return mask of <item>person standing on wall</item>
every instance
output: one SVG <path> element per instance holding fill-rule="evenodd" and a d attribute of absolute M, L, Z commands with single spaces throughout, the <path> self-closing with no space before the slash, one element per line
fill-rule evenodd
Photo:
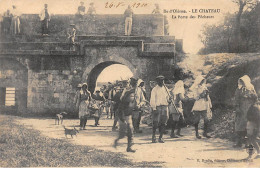
<path fill-rule="evenodd" d="M 40 16 L 41 23 L 42 33 L 43 36 L 48 36 L 49 32 L 49 26 L 50 16 L 48 10 L 48 4 L 44 4 L 44 8 L 41 12 L 39 16 Z"/>
<path fill-rule="evenodd" d="M 90 5 L 88 9 L 87 14 L 90 20 L 93 20 L 91 21 L 95 22 L 96 13 L 96 9 L 93 2 L 92 2 L 88 5 Z"/>
<path fill-rule="evenodd" d="M 12 19 L 11 21 L 10 32 L 13 36 L 14 35 L 20 34 L 20 15 L 18 11 L 16 6 L 14 4 L 13 6 L 13 10 L 11 12 Z"/>
<path fill-rule="evenodd" d="M 130 36 L 132 31 L 132 24 L 133 10 L 132 10 L 130 5 L 127 6 L 129 7 L 125 10 L 124 14 L 125 20 L 125 34 L 126 36 Z"/>
<path fill-rule="evenodd" d="M 156 143 L 156 137 L 155 132 L 156 134 L 156 129 L 159 128 L 159 134 L 160 132 L 159 140 L 157 140 L 161 143 L 164 143 L 163 136 L 164 133 L 166 128 L 166 124 L 168 120 L 169 117 L 168 112 L 168 104 L 169 104 L 171 99 L 167 91 L 168 90 L 166 86 L 164 84 L 164 76 L 159 75 L 161 76 L 156 77 L 157 85 L 152 89 L 150 103 L 151 106 L 153 111 L 152 113 L 153 121 L 153 126 L 152 143 Z"/>
<path fill-rule="evenodd" d="M 78 10 L 76 14 L 80 19 L 84 19 L 83 18 L 85 14 L 85 9 L 84 2 L 81 1 L 80 4 L 80 6 L 78 6 Z"/>
<path fill-rule="evenodd" d="M 156 3 L 155 6 L 155 8 L 152 12 L 152 14 L 161 14 L 159 4 Z"/>
<path fill-rule="evenodd" d="M 96 13 L 96 9 L 93 2 L 92 2 L 88 5 L 90 5 L 87 12 L 88 15 L 95 15 Z"/>
<path fill-rule="evenodd" d="M 3 14 L 2 29 L 1 27 L 2 33 L 2 34 L 9 35 L 10 33 L 10 29 L 12 18 L 12 14 L 11 16 L 10 10 L 8 10 Z"/>
<path fill-rule="evenodd" d="M 68 34 L 68 38 L 70 46 L 70 50 L 75 51 L 75 43 L 76 31 L 75 24 L 70 24 L 70 28 L 71 27 L 67 34 Z"/>

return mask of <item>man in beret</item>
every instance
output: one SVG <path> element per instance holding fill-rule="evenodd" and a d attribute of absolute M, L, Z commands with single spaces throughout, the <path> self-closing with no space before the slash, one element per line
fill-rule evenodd
<path fill-rule="evenodd" d="M 156 143 L 156 137 L 155 133 L 157 128 L 159 128 L 159 134 L 160 132 L 159 140 L 157 140 L 161 143 L 164 143 L 163 136 L 164 131 L 165 133 L 166 124 L 169 117 L 168 112 L 168 105 L 170 101 L 170 98 L 167 91 L 168 90 L 166 86 L 164 84 L 164 76 L 161 76 L 161 75 L 157 77 L 156 78 L 157 85 L 153 88 L 151 93 L 150 104 L 153 110 L 153 128 L 152 143 Z"/>

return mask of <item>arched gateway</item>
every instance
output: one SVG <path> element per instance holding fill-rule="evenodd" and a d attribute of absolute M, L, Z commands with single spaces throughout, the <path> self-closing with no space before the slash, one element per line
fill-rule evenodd
<path fill-rule="evenodd" d="M 122 63 L 121 63 L 117 61 L 118 62 L 114 61 L 107 61 L 103 62 L 97 65 L 89 71 L 90 67 L 87 68 L 83 75 L 82 80 L 83 81 L 85 81 L 86 78 L 86 81 L 89 87 L 89 91 L 92 92 L 94 92 L 96 86 L 96 82 L 98 77 L 104 69 L 111 65 L 118 64 L 126 65 Z M 133 66 L 129 67 L 129 65 L 127 66 L 133 73 L 134 75 L 135 69 Z M 113 76 L 113 74 L 109 74 L 112 76 Z"/>
<path fill-rule="evenodd" d="M 51 23 L 50 21 L 50 36 L 40 37 L 37 28 L 39 28 L 40 23 L 37 15 L 26 14 L 21 16 L 22 28 L 21 34 L 15 38 L 15 42 L 10 41 L 10 37 L 1 37 L 0 44 L 0 61 L 2 61 L 0 68 L 0 84 L 8 83 L 17 88 L 17 94 L 15 99 L 18 103 L 21 101 L 19 112 L 29 114 L 46 115 L 50 116 L 63 111 L 73 113 L 75 109 L 73 102 L 75 94 L 75 88 L 79 82 L 87 82 L 92 93 L 95 88 L 97 78 L 104 68 L 114 64 L 121 64 L 127 66 L 137 78 L 142 78 L 147 84 L 159 74 L 165 75 L 167 79 L 173 77 L 175 57 L 182 52 L 182 45 L 181 41 L 176 40 L 174 36 L 164 36 L 164 19 L 163 15 L 135 15 L 133 22 L 133 36 L 124 36 L 124 19 L 123 15 L 97 15 L 94 21 L 90 20 L 82 21 L 74 21 L 77 31 L 75 49 L 71 49 L 71 44 L 64 42 L 64 34 L 69 26 L 68 19 L 74 19 L 74 15 L 54 15 Z M 6 78 L 5 73 L 11 72 L 5 68 L 10 67 L 14 72 L 23 74 L 23 76 L 17 76 L 19 82 L 12 78 Z M 19 65 L 12 60 L 16 60 L 22 64 L 24 68 L 15 67 Z"/>
<path fill-rule="evenodd" d="M 97 57 L 92 59 L 91 58 L 90 64 L 87 64 L 82 77 L 82 82 L 87 82 L 89 86 L 89 90 L 92 92 L 94 92 L 96 85 L 96 81 L 101 72 L 107 67 L 114 64 L 121 64 L 126 66 L 131 70 L 135 77 L 136 75 L 137 77 L 138 73 L 136 66 L 131 63 L 131 62 L 124 58 L 120 57 L 120 53 L 116 54 L 113 51 L 113 55 L 109 54 L 110 51 L 108 49 L 107 51 L 102 54 L 104 54 L 102 58 Z M 115 48 L 109 48 L 114 50 L 115 52 L 116 48 Z M 97 55 L 98 54 L 94 54 L 93 56 Z M 128 50 L 131 51 L 131 49 Z M 113 76 L 113 74 L 110 75 Z"/>

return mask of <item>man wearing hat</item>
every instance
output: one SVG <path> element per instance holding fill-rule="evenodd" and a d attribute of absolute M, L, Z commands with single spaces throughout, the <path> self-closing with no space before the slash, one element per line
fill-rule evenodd
<path fill-rule="evenodd" d="M 125 34 L 126 36 L 130 36 L 132 31 L 132 22 L 133 14 L 134 14 L 132 9 L 130 5 L 127 6 L 129 7 L 125 10 L 124 14 L 125 20 Z"/>
<path fill-rule="evenodd" d="M 14 5 L 12 6 L 13 8 L 11 12 L 12 20 L 11 18 L 10 33 L 13 35 L 20 34 L 20 12 L 18 12 L 17 7 Z"/>
<path fill-rule="evenodd" d="M 107 114 L 107 118 L 109 118 L 109 111 L 110 113 L 110 117 L 112 120 L 112 118 L 114 114 L 114 102 L 112 100 L 116 92 L 115 87 L 112 83 L 108 82 L 108 106 L 106 110 Z"/>
<path fill-rule="evenodd" d="M 156 3 L 155 6 L 155 8 L 152 12 L 152 14 L 161 14 L 159 4 Z"/>
<path fill-rule="evenodd" d="M 90 6 L 88 9 L 87 14 L 91 15 L 95 15 L 96 14 L 96 10 L 94 6 L 94 3 L 92 2 L 91 1 Z"/>
<path fill-rule="evenodd" d="M 74 52 L 75 48 L 75 41 L 76 31 L 75 24 L 70 24 L 70 28 L 71 27 L 67 34 L 68 34 L 68 37 L 70 46 L 70 50 L 73 50 Z"/>
<path fill-rule="evenodd" d="M 80 4 L 80 6 L 78 6 L 78 10 L 76 15 L 80 16 L 78 17 L 82 19 L 83 19 L 83 17 L 85 14 L 85 9 L 84 2 L 81 1 Z"/>
<path fill-rule="evenodd" d="M 123 82 L 122 80 L 119 86 L 121 87 L 116 90 L 116 94 L 114 96 L 112 100 L 114 103 L 114 115 L 115 113 L 114 118 L 114 122 L 112 127 L 112 131 L 116 131 L 117 127 L 117 125 L 116 127 L 119 117 L 118 119 L 120 113 L 118 107 L 119 109 L 120 99 L 120 98 L 125 87 L 126 88 L 128 86 L 128 82 L 127 80 L 123 80 Z"/>
<path fill-rule="evenodd" d="M 130 85 L 124 89 L 120 98 L 120 102 L 118 108 L 119 115 L 118 113 L 119 121 L 119 137 L 115 140 L 114 145 L 115 149 L 117 147 L 118 143 L 119 140 L 125 137 L 126 133 L 127 135 L 128 141 L 127 152 L 134 152 L 136 151 L 132 149 L 133 141 L 133 135 L 132 120 L 132 116 L 134 107 L 135 99 L 134 101 L 135 90 L 137 82 L 137 79 L 133 78 L 130 78 L 130 82 L 129 80 Z"/>
<path fill-rule="evenodd" d="M 159 140 L 157 140 L 161 143 L 164 143 L 163 136 L 163 134 L 165 130 L 167 121 L 169 117 L 168 114 L 168 105 L 170 101 L 170 98 L 167 91 L 168 90 L 166 86 L 164 84 L 164 76 L 160 75 L 161 76 L 156 77 L 157 85 L 153 88 L 151 93 L 150 104 L 153 110 L 153 128 L 152 143 L 156 143 L 156 137 L 155 132 L 156 134 L 156 129 L 159 128 L 159 134 L 160 132 Z"/>
<path fill-rule="evenodd" d="M 40 14 L 40 18 L 42 25 L 42 35 L 44 36 L 49 34 L 49 26 L 50 16 L 48 10 L 48 4 L 44 4 L 44 8 L 41 12 Z"/>

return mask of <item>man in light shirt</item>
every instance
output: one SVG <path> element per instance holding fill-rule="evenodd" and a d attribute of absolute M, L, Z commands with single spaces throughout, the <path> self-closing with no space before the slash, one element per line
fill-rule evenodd
<path fill-rule="evenodd" d="M 150 104 L 153 110 L 153 128 L 152 143 L 157 143 L 155 133 L 157 128 L 159 128 L 159 134 L 160 132 L 159 140 L 157 140 L 161 143 L 164 143 L 163 136 L 169 116 L 168 113 L 168 106 L 170 99 L 167 89 L 167 88 L 164 84 L 164 76 L 158 76 L 157 78 L 156 76 L 157 85 L 153 88 L 151 93 Z"/>
<path fill-rule="evenodd" d="M 126 36 L 130 36 L 131 34 L 132 28 L 132 24 L 133 10 L 132 10 L 130 5 L 127 6 L 129 7 L 125 10 L 124 14 L 125 18 L 125 34 Z"/>

